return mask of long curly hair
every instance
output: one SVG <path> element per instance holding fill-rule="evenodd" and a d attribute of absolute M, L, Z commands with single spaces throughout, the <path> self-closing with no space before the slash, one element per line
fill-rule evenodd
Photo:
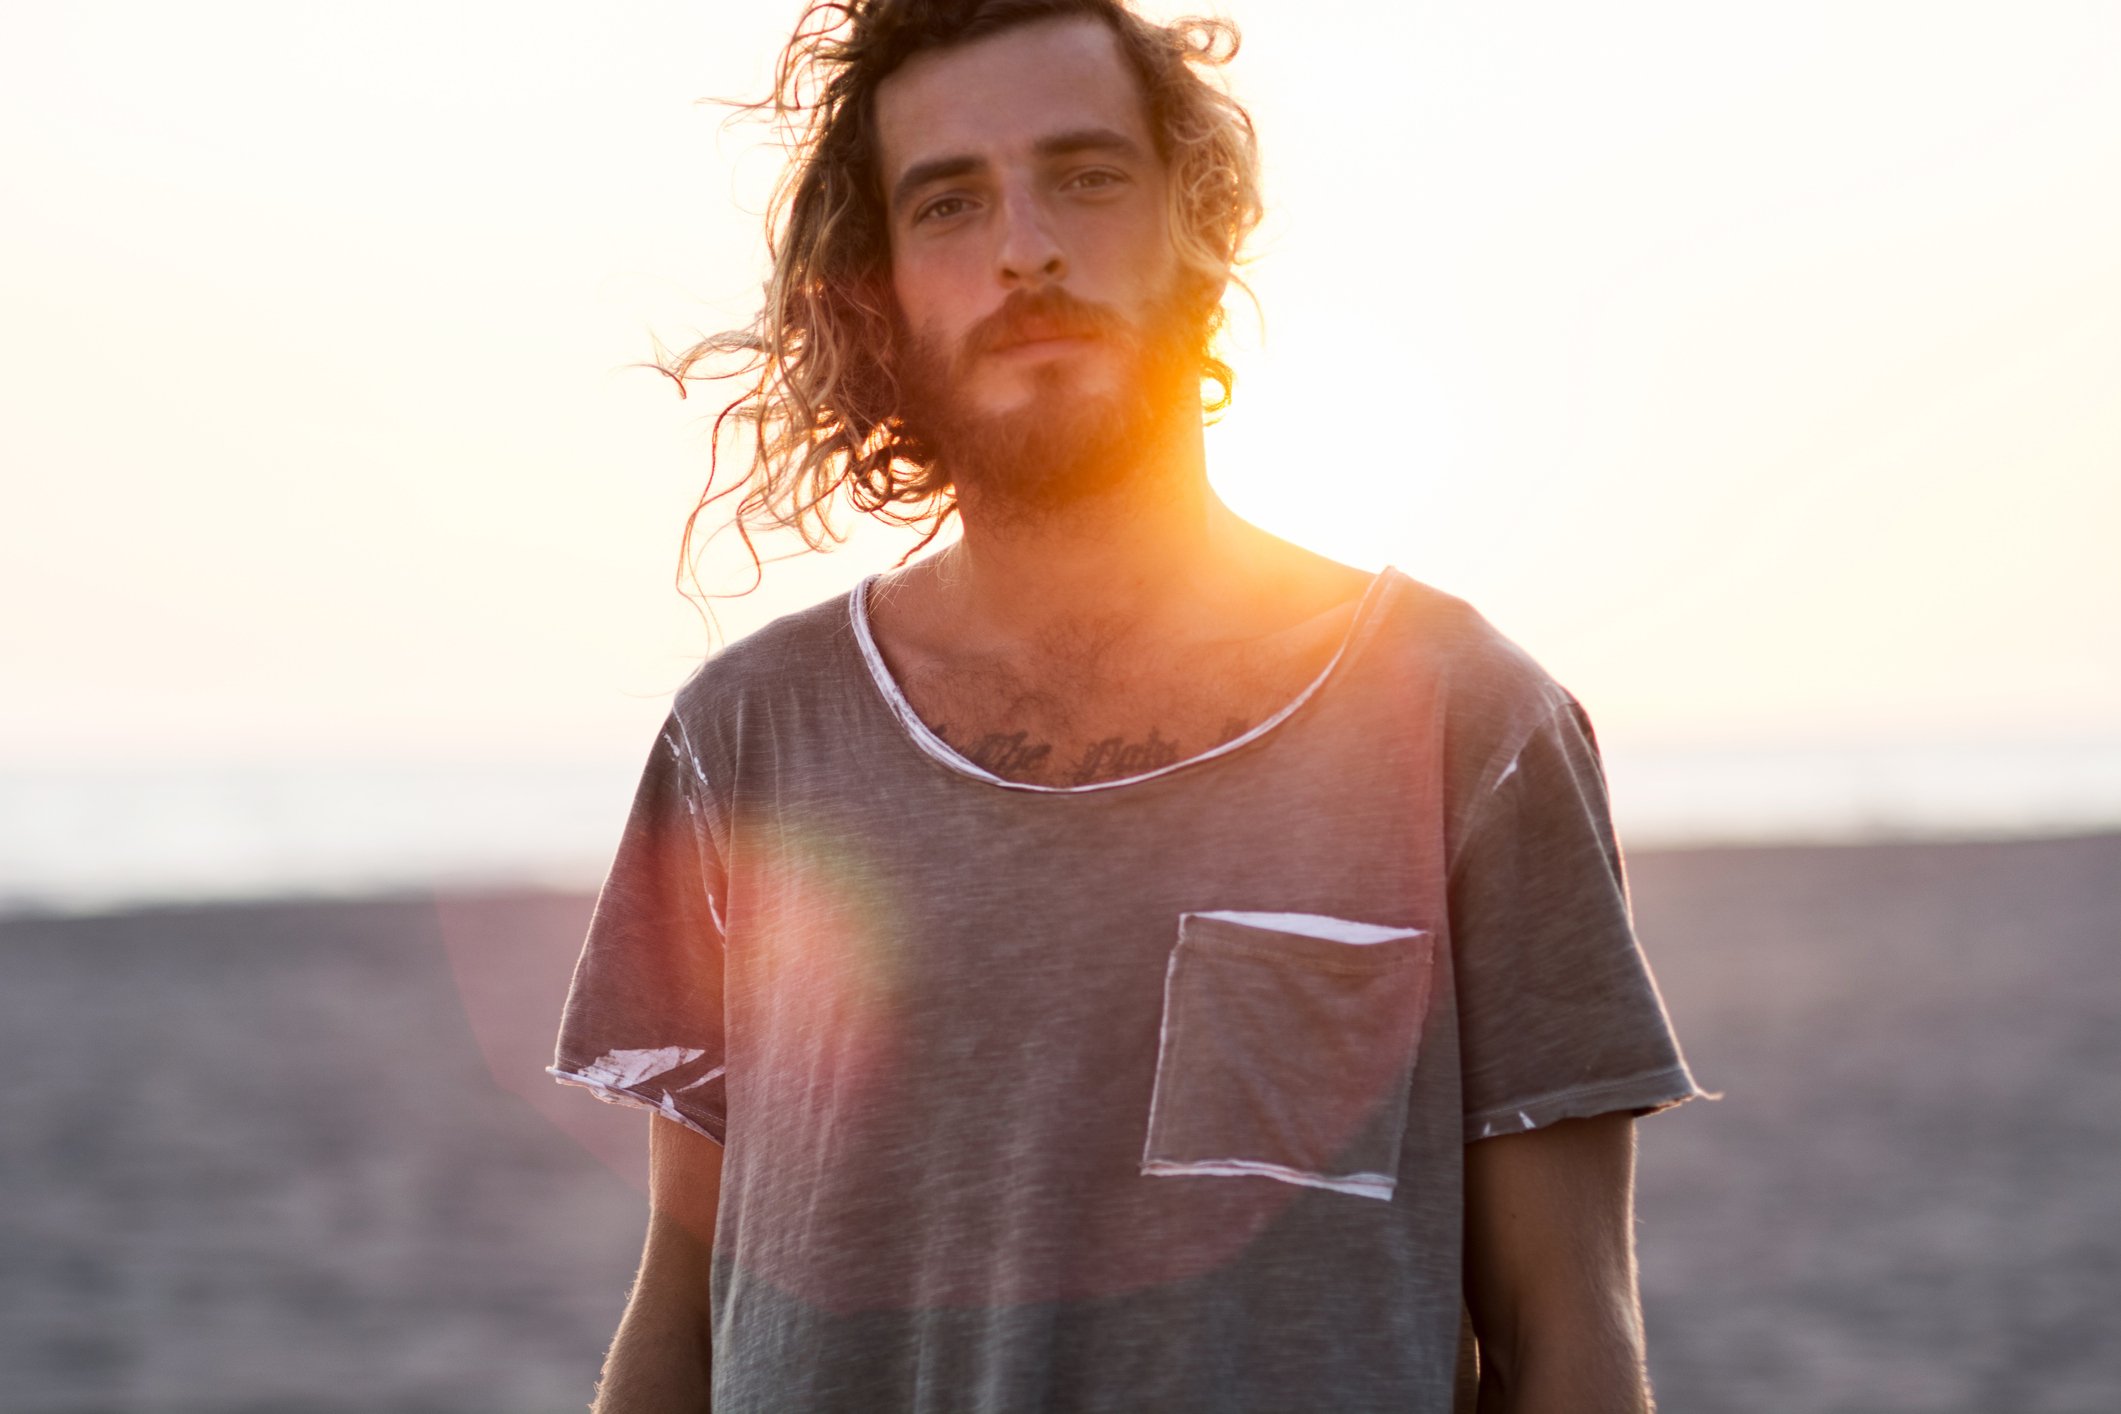
<path fill-rule="evenodd" d="M 1234 267 L 1261 214 L 1258 150 L 1250 115 L 1205 73 L 1236 55 L 1240 37 L 1234 24 L 1218 18 L 1183 18 L 1161 26 L 1136 15 L 1120 0 L 839 0 L 809 5 L 779 58 L 770 96 L 737 111 L 771 121 L 791 155 L 766 212 L 766 235 L 773 259 L 761 310 L 748 327 L 712 335 L 656 365 L 686 391 L 688 380 L 741 378 L 742 390 L 714 419 L 708 483 L 684 527 L 679 579 L 696 572 L 692 538 L 701 516 L 723 498 L 741 493 L 732 521 L 758 569 L 754 530 L 793 529 L 811 551 L 842 541 L 833 513 L 842 491 L 855 511 L 927 532 L 907 557 L 933 540 L 956 508 L 947 474 L 900 419 L 900 389 L 891 357 L 898 338 L 873 98 L 882 82 L 916 53 L 970 42 L 1032 21 L 1082 16 L 1108 25 L 1139 82 L 1168 181 L 1169 226 L 1183 277 L 1206 294 L 1200 356 L 1205 413 L 1217 413 L 1230 403 L 1234 373 L 1210 347 L 1225 318 L 1215 294 L 1236 279 Z M 725 430 L 749 443 L 745 473 L 718 486 Z"/>

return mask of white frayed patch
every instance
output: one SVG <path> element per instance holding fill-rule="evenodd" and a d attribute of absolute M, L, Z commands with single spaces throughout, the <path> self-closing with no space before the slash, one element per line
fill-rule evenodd
<path fill-rule="evenodd" d="M 681 1124 L 687 1129 L 719 1144 L 723 1142 L 721 1137 L 705 1126 L 680 1112 L 668 1092 L 662 1095 L 660 1103 L 651 1104 L 637 1095 L 616 1089 L 582 1074 L 562 1070 L 557 1067 L 546 1067 L 547 1072 L 563 1083 L 584 1088 L 601 1101 L 623 1107 L 657 1112 Z"/>
<path fill-rule="evenodd" d="M 1422 936 L 1425 930 L 1349 920 L 1323 915 L 1286 912 L 1260 912 L 1220 910 L 1181 914 L 1181 927 L 1189 917 L 1227 921 L 1246 926 L 1356 945 L 1372 944 Z"/>
<path fill-rule="evenodd" d="M 1503 783 L 1518 770 L 1519 758 L 1514 757 L 1504 770 L 1496 779 L 1491 791 L 1499 790 Z"/>
<path fill-rule="evenodd" d="M 685 764 L 689 765 L 695 778 L 703 788 L 711 789 L 711 783 L 689 738 L 689 733 L 682 719 L 673 715 L 673 720 L 677 728 L 678 741 L 672 744 L 673 751 Z"/>
<path fill-rule="evenodd" d="M 1147 1160 L 1139 1167 L 1142 1176 L 1161 1177 L 1216 1176 L 1263 1177 L 1287 1183 L 1387 1201 L 1392 1198 L 1396 1182 L 1394 1176 L 1378 1173 L 1363 1173 L 1329 1176 L 1260 1161 L 1233 1159 L 1189 1161 Z"/>
<path fill-rule="evenodd" d="M 630 1088 L 689 1063 L 705 1053 L 700 1049 L 667 1046 L 653 1049 L 626 1049 L 609 1052 L 593 1061 L 580 1074 L 583 1079 L 619 1088 Z"/>
<path fill-rule="evenodd" d="M 703 1075 L 698 1079 L 680 1088 L 679 1093 L 690 1091 L 708 1084 L 726 1073 L 727 1066 L 718 1066 Z"/>

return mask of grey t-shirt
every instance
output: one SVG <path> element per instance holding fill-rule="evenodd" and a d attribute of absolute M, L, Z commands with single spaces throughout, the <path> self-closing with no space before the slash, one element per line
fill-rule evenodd
<path fill-rule="evenodd" d="M 719 1414 L 1084 1411 L 1412 1411 L 1449 1409 L 1460 1325 L 1464 1144 L 1577 1116 L 1664 1108 L 1697 1094 L 1634 936 L 1595 743 L 1579 703 L 1463 602 L 1388 569 L 1374 581 L 1334 661 L 1298 700 L 1232 744 L 1141 775 L 1072 789 L 1015 785 L 985 773 L 928 731 L 899 695 L 867 631 L 865 589 L 782 619 L 711 657 L 680 690 L 647 765 L 568 997 L 553 1073 L 611 1100 L 651 1108 L 726 1145 L 712 1282 L 714 1407 Z"/>

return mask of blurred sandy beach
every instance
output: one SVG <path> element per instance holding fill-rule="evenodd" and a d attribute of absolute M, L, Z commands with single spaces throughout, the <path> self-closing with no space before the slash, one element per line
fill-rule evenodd
<path fill-rule="evenodd" d="M 541 1072 L 591 900 L 579 894 L 485 894 L 320 903 L 264 903 L 0 921 L 0 1018 L 16 1067 L 0 1103 L 0 1361 L 9 1411 L 559 1411 L 585 1406 L 644 1232 L 645 1118 L 554 1086 Z M 1938 1411 L 2039 1414 L 2121 1409 L 2121 1345 L 2111 1335 L 2121 1273 L 2121 834 L 2020 842 L 1634 852 L 1628 858 L 1639 926 L 1697 1075 L 1727 1098 L 1643 1123 L 1640 1191 L 1643 1279 L 1660 1407 L 1675 1413 Z"/>

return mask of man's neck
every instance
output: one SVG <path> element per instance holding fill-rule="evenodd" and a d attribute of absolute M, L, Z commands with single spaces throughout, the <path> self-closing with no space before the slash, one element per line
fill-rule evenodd
<path fill-rule="evenodd" d="M 1201 430 L 1197 418 L 1171 432 L 1141 471 L 1112 492 L 1056 511 L 1027 515 L 971 496 L 960 503 L 963 537 L 939 557 L 933 582 L 945 613 L 977 639 L 1028 644 L 1115 640 L 1157 634 L 1242 580 L 1248 551 L 1256 555 L 1259 536 L 1224 507 L 1207 484 Z"/>

